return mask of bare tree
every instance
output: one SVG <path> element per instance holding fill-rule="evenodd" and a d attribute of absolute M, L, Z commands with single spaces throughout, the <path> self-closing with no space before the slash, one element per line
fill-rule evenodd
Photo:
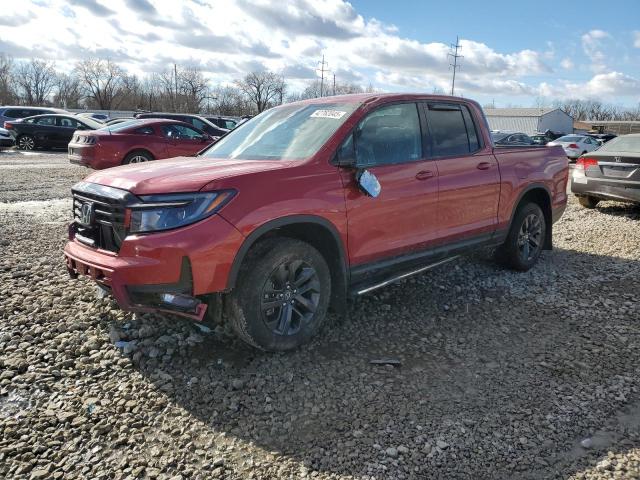
<path fill-rule="evenodd" d="M 37 59 L 33 59 L 27 62 L 23 62 L 18 65 L 15 81 L 19 87 L 19 94 L 27 105 L 44 105 L 49 97 L 56 83 L 57 77 L 54 62 Z"/>
<path fill-rule="evenodd" d="M 183 68 L 178 71 L 178 81 L 179 91 L 181 95 L 181 107 L 183 111 L 190 112 L 199 112 L 202 106 L 202 102 L 210 96 L 210 91 L 208 82 L 205 78 L 201 70 L 196 67 L 192 66 Z"/>
<path fill-rule="evenodd" d="M 247 97 L 259 113 L 271 106 L 282 102 L 284 94 L 286 90 L 286 85 L 283 77 L 267 70 L 261 72 L 252 72 L 248 74 L 241 80 L 237 80 L 235 83 L 238 87 Z"/>
<path fill-rule="evenodd" d="M 14 70 L 12 58 L 2 53 L 0 55 L 0 103 L 5 105 L 15 103 L 16 94 L 14 86 L 14 81 L 13 72 Z"/>
<path fill-rule="evenodd" d="M 81 101 L 83 97 L 82 88 L 79 78 L 75 74 L 58 73 L 56 78 L 55 87 L 54 104 L 63 108 L 80 108 Z"/>
<path fill-rule="evenodd" d="M 123 90 L 125 73 L 119 66 L 110 60 L 90 59 L 77 63 L 76 68 L 77 74 L 81 80 L 87 97 L 92 100 L 97 108 L 106 110 L 110 110 L 118 107 L 119 101 L 118 97 L 122 96 Z"/>

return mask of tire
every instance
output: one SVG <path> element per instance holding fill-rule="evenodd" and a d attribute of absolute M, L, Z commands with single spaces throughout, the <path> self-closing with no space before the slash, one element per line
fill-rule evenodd
<path fill-rule="evenodd" d="M 133 164 L 146 162 L 154 160 L 153 158 L 148 152 L 142 151 L 135 151 L 128 154 L 123 161 L 123 165 Z"/>
<path fill-rule="evenodd" d="M 230 293 L 226 303 L 226 314 L 231 326 L 240 339 L 259 349 L 269 351 L 284 351 L 297 348 L 310 340 L 320 329 L 325 319 L 331 294 L 331 277 L 328 265 L 322 255 L 310 245 L 301 241 L 284 237 L 278 237 L 262 241 L 251 249 L 242 264 L 235 289 Z"/>
<path fill-rule="evenodd" d="M 529 203 L 520 207 L 516 213 L 504 244 L 497 250 L 497 257 L 499 261 L 515 271 L 527 271 L 533 267 L 537 261 L 543 248 L 546 235 L 547 226 L 545 217 L 540 207 L 534 203 Z"/>
<path fill-rule="evenodd" d="M 599 199 L 596 198 L 591 196 L 582 196 L 577 198 L 580 205 L 586 208 L 591 209 L 595 209 L 599 202 Z"/>
<path fill-rule="evenodd" d="M 31 151 L 35 149 L 35 141 L 34 137 L 30 135 L 25 134 L 20 136 L 19 136 L 16 142 L 16 145 L 18 149 L 26 151 Z"/>

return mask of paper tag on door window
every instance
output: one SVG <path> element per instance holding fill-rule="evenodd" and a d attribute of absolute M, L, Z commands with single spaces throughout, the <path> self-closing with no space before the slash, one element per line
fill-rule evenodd
<path fill-rule="evenodd" d="M 326 118 L 339 119 L 343 117 L 346 113 L 345 111 L 327 110 L 317 110 L 311 114 L 310 117 L 315 118 Z"/>

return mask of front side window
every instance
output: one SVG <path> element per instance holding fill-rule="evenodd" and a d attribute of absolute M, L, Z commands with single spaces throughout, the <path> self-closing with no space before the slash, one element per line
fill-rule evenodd
<path fill-rule="evenodd" d="M 357 165 L 365 166 L 397 164 L 422 158 L 422 137 L 418 112 L 416 103 L 408 103 L 382 107 L 373 112 L 360 122 L 355 131 L 355 152 Z"/>
<path fill-rule="evenodd" d="M 38 125 L 47 126 L 54 126 L 55 124 L 55 117 L 39 117 L 41 118 L 34 119 L 33 123 Z"/>
<path fill-rule="evenodd" d="M 464 106 L 444 104 L 428 105 L 427 112 L 427 118 L 432 151 L 432 156 L 437 157 L 456 156 L 467 155 L 479 149 L 478 135 L 470 115 Z"/>
<path fill-rule="evenodd" d="M 202 138 L 202 134 L 194 129 L 183 125 L 173 124 L 171 125 L 163 125 L 161 128 L 164 134 L 167 138 L 174 139 L 198 139 Z"/>
<path fill-rule="evenodd" d="M 227 134 L 204 153 L 203 157 L 220 158 L 270 160 L 293 159 L 306 159 L 317 153 L 321 148 L 360 104 L 356 103 L 317 103 L 315 104 L 292 104 L 270 109 L 249 120 Z"/>

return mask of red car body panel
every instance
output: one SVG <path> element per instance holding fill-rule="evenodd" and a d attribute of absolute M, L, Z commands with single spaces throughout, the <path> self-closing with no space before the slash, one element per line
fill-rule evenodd
<path fill-rule="evenodd" d="M 111 287 L 120 305 L 127 309 L 140 309 L 144 306 L 132 305 L 121 285 L 150 285 L 176 282 L 180 275 L 180 262 L 186 256 L 193 267 L 193 295 L 226 291 L 233 287 L 232 264 L 240 255 L 252 235 L 272 222 L 292 218 L 319 219 L 335 231 L 349 268 L 395 257 L 405 253 L 485 235 L 490 237 L 508 228 L 519 199 L 531 187 L 539 188 L 549 193 L 554 212 L 561 212 L 566 204 L 567 160 L 561 148 L 494 149 L 481 109 L 475 102 L 451 97 L 388 94 L 384 95 L 358 95 L 310 100 L 305 103 L 360 102 L 360 106 L 313 157 L 298 161 L 225 160 L 206 158 L 164 160 L 144 165 L 134 165 L 93 173 L 86 181 L 126 190 L 136 195 L 222 190 L 233 189 L 238 193 L 218 214 L 189 226 L 167 232 L 127 236 L 118 254 L 93 250 L 72 237 L 64 250 L 71 273 L 84 273 L 84 264 L 109 270 Z M 381 195 L 375 199 L 365 196 L 357 186 L 354 169 L 335 167 L 332 162 L 335 152 L 353 126 L 378 106 L 398 102 L 431 100 L 464 103 L 473 113 L 485 146 L 473 155 L 434 159 L 425 158 L 401 164 L 370 167 L 382 186 Z"/>
<path fill-rule="evenodd" d="M 155 160 L 181 156 L 193 156 L 212 142 L 214 140 L 206 141 L 187 139 L 171 139 L 164 136 L 161 127 L 165 125 L 183 125 L 195 130 L 194 126 L 174 120 L 151 119 L 149 120 L 141 120 L 127 129 L 116 131 L 112 131 L 107 128 L 91 131 L 76 131 L 68 147 L 68 157 L 71 163 L 86 166 L 98 170 L 120 166 L 129 154 L 135 151 L 144 151 L 149 153 Z M 134 132 L 144 126 L 153 129 L 154 134 L 143 134 Z M 96 139 L 96 144 L 89 143 L 86 139 Z M 116 124 L 116 128 L 122 125 Z"/>

